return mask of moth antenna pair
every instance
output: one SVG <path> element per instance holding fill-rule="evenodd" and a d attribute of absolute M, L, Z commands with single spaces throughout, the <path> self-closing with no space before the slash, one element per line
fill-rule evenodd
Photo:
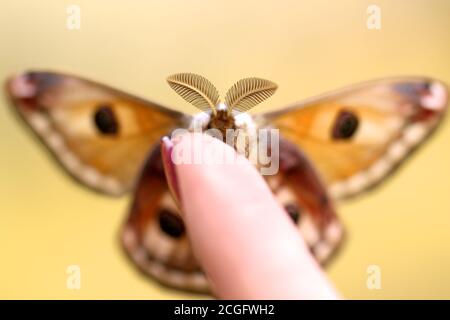
<path fill-rule="evenodd" d="M 172 88 L 184 99 L 198 108 L 203 111 L 208 111 L 210 108 L 215 116 L 217 113 L 217 107 L 219 103 L 219 95 L 218 91 L 210 81 L 200 75 L 189 73 L 180 73 L 168 76 L 167 81 Z M 242 79 L 235 83 L 227 92 L 225 96 L 225 103 L 229 116 L 234 109 L 240 112 L 245 112 L 262 102 L 274 94 L 278 86 L 271 81 L 254 77 Z"/>

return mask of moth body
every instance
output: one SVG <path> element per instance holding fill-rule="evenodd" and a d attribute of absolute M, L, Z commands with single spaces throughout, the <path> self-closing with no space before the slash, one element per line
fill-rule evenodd
<path fill-rule="evenodd" d="M 196 114 L 192 119 L 189 126 L 189 130 L 192 131 L 198 130 L 199 131 L 205 131 L 209 129 L 215 129 L 220 131 L 225 136 L 226 130 L 242 130 L 247 133 L 251 130 L 255 128 L 255 123 L 252 117 L 246 113 L 241 113 L 233 111 L 229 113 L 226 104 L 220 103 L 216 108 L 217 112 L 214 114 L 212 110 L 207 111 Z"/>
<path fill-rule="evenodd" d="M 195 258 L 177 205 L 171 194 L 163 169 L 161 151 L 158 143 L 163 136 L 169 135 L 178 129 L 205 132 L 225 140 L 228 135 L 238 151 L 238 140 L 244 140 L 245 152 L 256 150 L 248 148 L 245 144 L 253 139 L 239 139 L 238 134 L 246 138 L 271 127 L 279 132 L 279 169 L 275 175 L 263 175 L 278 201 L 304 238 L 309 249 L 318 262 L 325 263 L 337 250 L 345 236 L 332 200 L 355 196 L 378 185 L 394 172 L 431 134 L 441 122 L 448 108 L 449 94 L 447 86 L 438 80 L 422 77 L 405 77 L 376 80 L 346 88 L 294 104 L 277 111 L 251 116 L 246 112 L 271 96 L 277 88 L 272 81 L 256 78 L 248 78 L 238 81 L 229 89 L 221 103 L 216 89 L 207 79 L 195 74 L 176 74 L 168 78 L 169 85 L 185 100 L 202 111 L 192 116 L 134 96 L 102 84 L 74 76 L 50 72 L 31 71 L 11 78 L 5 86 L 17 110 L 68 172 L 80 182 L 92 189 L 115 196 L 132 191 L 133 199 L 122 233 L 122 243 L 131 260 L 144 272 L 161 282 L 172 287 L 207 293 L 209 286 L 200 264 Z M 273 159 L 276 153 L 271 152 L 267 158 Z"/>

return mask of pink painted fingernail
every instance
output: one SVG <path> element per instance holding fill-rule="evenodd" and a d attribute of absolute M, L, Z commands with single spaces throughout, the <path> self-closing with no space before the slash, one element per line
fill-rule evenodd
<path fill-rule="evenodd" d="M 167 182 L 170 190 L 179 208 L 181 208 L 181 199 L 179 187 L 177 178 L 175 165 L 172 159 L 172 152 L 174 145 L 172 141 L 165 135 L 161 140 L 161 151 L 163 166 Z"/>

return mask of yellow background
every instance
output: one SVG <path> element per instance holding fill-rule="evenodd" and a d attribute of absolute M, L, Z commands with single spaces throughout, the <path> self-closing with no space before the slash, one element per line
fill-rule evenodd
<path fill-rule="evenodd" d="M 31 1 L 2 1 L 0 8 L 0 81 L 12 73 L 31 68 L 50 69 L 82 75 L 182 110 L 192 112 L 193 108 L 179 98 L 165 83 L 166 75 L 178 72 L 194 72 L 206 76 L 223 92 L 242 76 L 257 76 L 271 79 L 279 84 L 279 90 L 273 98 L 258 107 L 259 111 L 277 107 L 339 87 L 368 79 L 396 75 L 428 75 L 450 83 L 450 1 L 387 1 L 265 1 L 194 1 L 190 0 L 140 1 Z M 56 166 L 44 149 L 16 117 L 2 93 L 0 105 L 0 298 L 184 298 L 199 297 L 161 287 L 140 275 L 124 256 L 118 244 L 118 230 L 125 217 L 130 198 L 112 199 L 101 196 L 77 185 Z M 450 298 L 450 123 L 444 121 L 443 126 L 428 144 L 392 178 L 376 191 L 339 206 L 340 215 L 347 228 L 349 238 L 340 255 L 326 271 L 342 294 L 348 298 Z M 366 9 L 371 2 L 380 5 L 382 12 L 382 27 L 380 32 L 366 29 Z M 81 291 L 66 290 L 66 267 L 71 264 L 81 265 Z M 371 291 L 366 288 L 367 265 L 378 264 L 382 272 L 382 290 Z M 66 6 L 73 3 L 81 6 L 81 29 L 72 31 L 66 28 Z"/>

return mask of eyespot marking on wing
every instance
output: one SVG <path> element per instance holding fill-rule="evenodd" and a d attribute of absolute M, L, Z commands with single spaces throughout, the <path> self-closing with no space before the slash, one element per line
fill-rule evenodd
<path fill-rule="evenodd" d="M 338 248 L 344 236 L 343 229 L 339 221 L 335 219 L 328 222 L 327 223 L 322 230 L 320 228 L 314 221 L 310 213 L 302 208 L 298 203 L 295 195 L 290 188 L 280 180 L 276 190 L 272 189 L 277 199 L 283 206 L 289 215 L 295 222 L 295 223 L 311 252 L 319 263 L 326 263 L 332 255 Z M 273 177 L 266 180 L 271 181 Z"/>
<path fill-rule="evenodd" d="M 119 196 L 130 190 L 133 186 L 138 173 L 149 149 L 161 137 L 177 127 L 183 127 L 187 125 L 191 117 L 152 102 L 134 96 L 105 85 L 79 77 L 52 72 L 31 71 L 12 76 L 6 83 L 7 92 L 15 109 L 49 148 L 68 173 L 82 183 L 96 190 L 110 195 Z"/>
<path fill-rule="evenodd" d="M 105 135 L 114 135 L 118 134 L 119 130 L 119 124 L 116 116 L 111 106 L 103 104 L 98 106 L 94 113 L 94 122 L 99 132 Z"/>
<path fill-rule="evenodd" d="M 334 126 L 333 126 L 331 134 L 332 138 L 338 140 L 347 140 L 353 137 L 357 130 L 359 125 L 359 120 L 357 116 L 354 112 L 347 110 L 343 109 L 337 114 Z"/>
<path fill-rule="evenodd" d="M 159 213 L 158 216 L 159 225 L 162 231 L 169 236 L 175 238 L 179 238 L 185 234 L 185 227 L 183 222 L 179 216 L 164 208 L 162 208 Z"/>
<path fill-rule="evenodd" d="M 88 185 L 93 188 L 105 190 L 110 193 L 116 195 L 120 195 L 122 192 L 122 184 L 116 179 L 108 175 L 103 175 L 92 167 L 85 165 L 83 165 L 76 155 L 69 149 L 64 139 L 52 126 L 47 118 L 37 113 L 24 113 L 23 115 L 34 129 L 46 143 L 51 150 L 58 156 L 60 160 L 71 172 Z"/>
<path fill-rule="evenodd" d="M 398 166 L 408 154 L 414 150 L 432 131 L 434 124 L 433 122 L 418 122 L 411 125 L 405 129 L 401 137 L 397 140 L 392 142 L 388 147 L 385 153 L 385 155 L 365 170 L 345 180 L 337 182 L 331 185 L 329 191 L 333 198 L 340 198 L 345 197 L 349 194 L 356 194 L 371 185 L 375 185 L 384 178 Z"/>
<path fill-rule="evenodd" d="M 284 208 L 294 223 L 294 224 L 298 224 L 299 221 L 301 216 L 301 211 L 297 204 L 291 203 L 289 203 L 285 205 Z"/>
<path fill-rule="evenodd" d="M 449 94 L 447 85 L 437 80 L 424 77 L 399 77 L 388 79 L 381 79 L 352 86 L 308 100 L 262 116 L 260 121 L 270 127 L 279 128 L 281 135 L 290 140 L 303 150 L 316 166 L 324 181 L 331 192 L 333 198 L 345 198 L 359 194 L 376 186 L 398 168 L 421 143 L 425 141 L 438 126 L 448 109 Z"/>

